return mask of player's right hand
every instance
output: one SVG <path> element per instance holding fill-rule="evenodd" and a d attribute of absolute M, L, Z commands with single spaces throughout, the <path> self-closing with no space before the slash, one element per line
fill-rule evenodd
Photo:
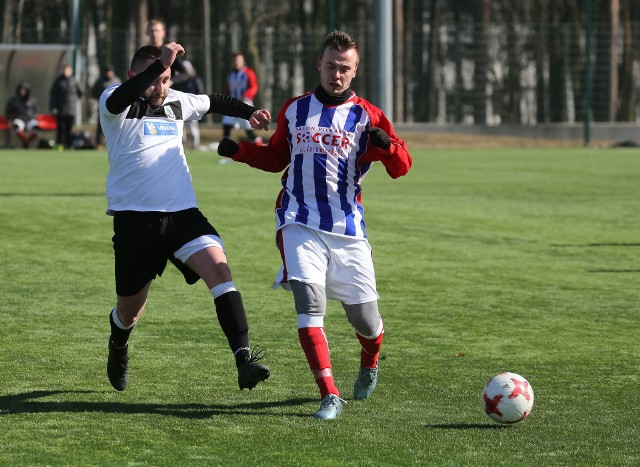
<path fill-rule="evenodd" d="M 224 137 L 220 142 L 218 146 L 217 151 L 220 156 L 232 158 L 238 151 L 239 147 L 238 143 L 231 139 L 226 137 Z"/>
<path fill-rule="evenodd" d="M 186 52 L 184 48 L 179 44 L 175 42 L 171 42 L 162 46 L 162 54 L 159 59 L 162 64 L 167 68 L 171 66 L 175 60 L 178 55 L 184 55 Z"/>

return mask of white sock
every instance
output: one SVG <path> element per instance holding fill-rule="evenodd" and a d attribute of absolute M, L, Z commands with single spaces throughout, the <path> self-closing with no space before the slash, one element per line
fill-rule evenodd
<path fill-rule="evenodd" d="M 115 325 L 119 328 L 123 330 L 128 330 L 132 328 L 135 324 L 135 322 L 128 326 L 123 325 L 121 321 L 119 319 L 117 314 L 117 310 L 115 307 L 112 312 L 112 318 Z"/>
<path fill-rule="evenodd" d="M 210 293 L 211 293 L 214 299 L 215 299 L 228 292 L 237 290 L 233 282 L 229 281 L 230 282 L 225 282 L 217 285 L 210 289 Z"/>

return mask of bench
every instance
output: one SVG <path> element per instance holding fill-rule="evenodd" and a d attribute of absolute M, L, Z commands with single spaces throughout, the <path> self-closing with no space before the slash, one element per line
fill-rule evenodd
<path fill-rule="evenodd" d="M 38 114 L 36 117 L 38 124 L 40 132 L 55 132 L 57 129 L 57 120 L 56 116 L 48 114 Z M 13 132 L 13 125 L 7 119 L 5 115 L 0 115 L 0 131 L 5 131 L 5 147 L 9 147 L 11 136 Z"/>

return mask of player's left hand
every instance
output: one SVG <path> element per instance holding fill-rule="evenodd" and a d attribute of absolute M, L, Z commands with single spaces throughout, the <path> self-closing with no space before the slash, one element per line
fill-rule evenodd
<path fill-rule="evenodd" d="M 374 145 L 383 149 L 389 149 L 391 144 L 389 136 L 386 131 L 381 128 L 377 127 L 368 127 L 367 132 L 370 138 L 370 142 Z"/>
<path fill-rule="evenodd" d="M 174 42 L 170 42 L 162 47 L 162 53 L 159 59 L 163 66 L 167 68 L 171 66 L 174 62 L 177 56 L 186 54 L 186 52 L 182 45 Z"/>
<path fill-rule="evenodd" d="M 251 116 L 249 120 L 249 124 L 253 129 L 257 129 L 268 130 L 270 122 L 271 116 L 269 111 L 265 109 L 261 109 L 255 111 Z"/>
<path fill-rule="evenodd" d="M 220 142 L 218 146 L 217 151 L 220 156 L 231 158 L 238 152 L 239 148 L 238 143 L 228 137 L 224 137 Z"/>

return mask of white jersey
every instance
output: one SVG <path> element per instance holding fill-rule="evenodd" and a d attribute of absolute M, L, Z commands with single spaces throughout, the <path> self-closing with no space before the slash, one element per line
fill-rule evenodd
<path fill-rule="evenodd" d="M 210 98 L 206 95 L 192 95 L 169 89 L 167 97 L 160 108 L 153 110 L 143 98 L 138 99 L 121 113 L 116 115 L 110 113 L 106 107 L 106 101 L 120 84 L 109 87 L 101 96 L 99 102 L 100 119 L 106 142 L 110 167 L 106 182 L 106 191 L 108 203 L 107 213 L 124 210 L 173 212 L 197 207 L 197 202 L 182 143 L 184 120 L 200 120 L 210 107 Z"/>

